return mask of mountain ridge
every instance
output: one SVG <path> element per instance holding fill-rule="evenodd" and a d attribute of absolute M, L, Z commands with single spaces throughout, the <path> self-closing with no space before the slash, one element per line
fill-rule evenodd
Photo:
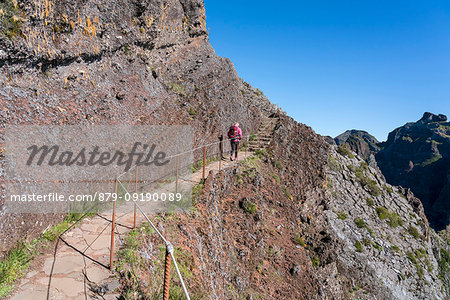
<path fill-rule="evenodd" d="M 360 155 L 368 161 L 370 156 L 374 156 L 377 164 L 386 177 L 387 181 L 395 185 L 401 185 L 412 190 L 422 201 L 432 226 L 438 230 L 445 229 L 450 221 L 450 200 L 447 196 L 449 188 L 448 184 L 450 137 L 449 131 L 450 125 L 445 115 L 426 112 L 417 122 L 409 122 L 395 129 L 389 133 L 388 138 L 385 142 L 378 142 L 374 148 L 371 140 L 360 139 L 360 135 L 369 134 L 364 131 L 347 131 L 334 139 L 338 145 L 345 145 Z"/>

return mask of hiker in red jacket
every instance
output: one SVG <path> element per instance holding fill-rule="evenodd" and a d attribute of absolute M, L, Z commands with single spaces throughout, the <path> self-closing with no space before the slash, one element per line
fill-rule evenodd
<path fill-rule="evenodd" d="M 238 155 L 238 149 L 239 141 L 241 140 L 242 136 L 242 131 L 240 127 L 239 128 L 239 123 L 235 123 L 237 124 L 231 126 L 228 132 L 228 137 L 230 141 L 231 145 L 231 147 L 230 160 L 233 161 L 233 153 L 235 153 L 235 158 L 237 161 Z"/>

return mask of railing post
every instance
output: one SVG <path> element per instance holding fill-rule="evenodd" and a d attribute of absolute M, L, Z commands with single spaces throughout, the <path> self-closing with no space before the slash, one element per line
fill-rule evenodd
<path fill-rule="evenodd" d="M 222 144 L 221 146 L 222 141 L 220 141 L 218 147 L 219 145 L 219 171 L 221 170 L 222 154 Z"/>
<path fill-rule="evenodd" d="M 138 167 L 136 164 L 135 184 L 135 192 L 137 196 L 138 190 Z M 133 229 L 136 229 L 137 213 L 136 201 L 135 203 L 134 201 L 134 218 Z"/>
<path fill-rule="evenodd" d="M 113 271 L 113 267 L 114 249 L 114 242 L 115 226 L 116 206 L 116 202 L 113 197 L 113 204 L 112 221 L 111 238 L 110 257 L 110 271 Z M 117 195 L 117 189 L 118 181 L 116 178 L 115 183 L 114 194 Z"/>
<path fill-rule="evenodd" d="M 175 190 L 175 194 L 179 193 L 178 192 L 178 185 L 179 169 L 179 156 L 177 156 L 176 159 L 176 175 Z"/>
<path fill-rule="evenodd" d="M 167 300 L 169 299 L 170 281 L 171 260 L 171 254 L 168 249 L 166 249 L 165 266 L 164 280 L 163 293 L 163 300 Z"/>
<path fill-rule="evenodd" d="M 247 137 L 247 140 L 245 150 L 245 160 L 247 157 L 247 151 L 249 144 L 249 137 Z"/>
<path fill-rule="evenodd" d="M 206 146 L 203 146 L 203 168 L 202 179 L 203 183 L 205 181 L 206 165 Z"/>

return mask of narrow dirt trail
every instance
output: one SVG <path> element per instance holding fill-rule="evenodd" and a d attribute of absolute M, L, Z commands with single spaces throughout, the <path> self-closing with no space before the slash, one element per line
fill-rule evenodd
<path fill-rule="evenodd" d="M 8 298 L 12 300 L 71 299 L 117 299 L 119 295 L 113 291 L 119 286 L 118 280 L 109 270 L 109 260 L 111 237 L 111 222 L 112 210 L 82 220 L 76 227 L 62 235 L 56 244 L 52 254 L 43 255 L 37 258 L 41 263 L 32 265 L 25 276 L 17 284 L 15 292 Z M 121 238 L 132 229 L 134 218 L 132 205 L 130 202 L 130 212 L 116 214 L 116 228 L 115 251 L 120 250 Z M 206 166 L 206 177 L 211 170 L 215 171 L 219 170 L 219 161 L 213 161 Z M 202 178 L 203 168 L 192 174 L 191 180 L 195 184 L 200 182 Z M 237 161 L 222 160 L 222 168 L 227 168 L 236 165 Z M 137 213 L 137 225 L 142 224 L 145 220 L 141 213 Z M 240 152 L 239 160 L 243 160 L 253 153 Z"/>

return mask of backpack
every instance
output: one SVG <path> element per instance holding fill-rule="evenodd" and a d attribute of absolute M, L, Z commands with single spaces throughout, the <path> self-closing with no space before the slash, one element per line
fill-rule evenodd
<path fill-rule="evenodd" d="M 238 127 L 236 126 L 231 126 L 228 132 L 228 138 L 230 139 L 234 139 L 238 137 Z"/>

